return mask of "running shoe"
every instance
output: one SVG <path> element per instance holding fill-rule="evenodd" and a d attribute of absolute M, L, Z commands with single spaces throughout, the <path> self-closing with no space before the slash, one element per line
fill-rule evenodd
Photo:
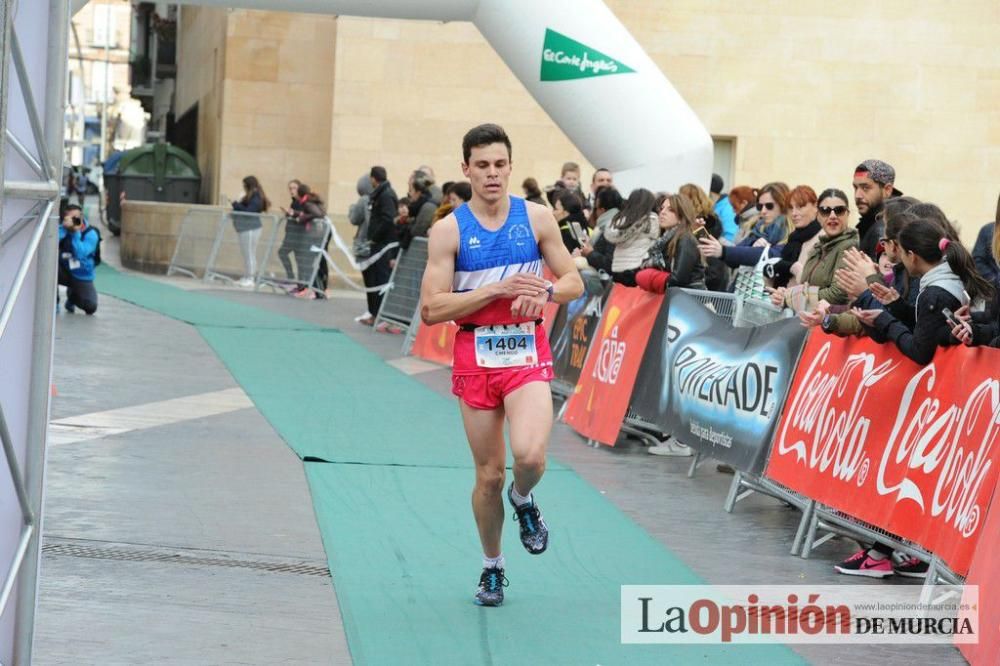
<path fill-rule="evenodd" d="M 914 557 L 903 556 L 899 562 L 894 563 L 893 569 L 896 574 L 906 577 L 924 579 L 927 575 L 929 564 Z"/>
<path fill-rule="evenodd" d="M 868 550 L 864 548 L 834 567 L 839 572 L 846 575 L 860 576 L 876 578 L 884 578 L 893 575 L 892 563 L 888 557 L 878 560 L 874 559 L 868 554 Z"/>
<path fill-rule="evenodd" d="M 548 542 L 548 529 L 534 500 L 530 503 L 519 507 L 515 503 L 512 497 L 513 481 L 508 488 L 508 498 L 515 511 L 514 519 L 519 522 L 520 530 L 520 540 L 527 551 L 531 554 L 541 554 L 546 550 Z"/>
<path fill-rule="evenodd" d="M 690 457 L 694 455 L 694 451 L 689 447 L 682 444 L 672 436 L 657 445 L 651 446 L 646 449 L 647 453 L 652 455 L 682 457 Z"/>
<path fill-rule="evenodd" d="M 504 595 L 503 588 L 508 586 L 508 581 L 504 575 L 504 569 L 496 567 L 483 569 L 476 594 L 474 600 L 477 605 L 493 607 L 499 606 L 503 603 Z"/>

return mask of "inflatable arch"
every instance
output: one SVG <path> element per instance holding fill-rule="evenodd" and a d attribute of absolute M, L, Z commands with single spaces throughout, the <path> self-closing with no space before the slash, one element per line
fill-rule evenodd
<path fill-rule="evenodd" d="M 593 165 L 612 169 L 617 186 L 626 194 L 639 185 L 655 190 L 674 190 L 689 181 L 708 189 L 713 161 L 712 139 L 701 122 L 645 51 L 601 0 L 552 0 L 542 3 L 528 0 L 383 0 L 377 3 L 364 0 L 180 0 L 180 4 L 406 19 L 472 22 L 540 105 Z M 482 119 L 503 124 L 503 118 Z"/>

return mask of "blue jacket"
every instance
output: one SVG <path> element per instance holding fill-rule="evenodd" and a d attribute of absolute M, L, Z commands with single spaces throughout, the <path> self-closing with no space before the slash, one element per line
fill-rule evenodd
<path fill-rule="evenodd" d="M 722 224 L 723 231 L 722 236 L 727 240 L 733 242 L 739 230 L 739 226 L 736 220 L 736 214 L 729 200 L 728 195 L 722 195 L 718 201 L 714 204 L 714 209 Z"/>
<path fill-rule="evenodd" d="M 60 224 L 59 231 L 60 265 L 68 270 L 73 277 L 82 281 L 93 281 L 95 276 L 94 256 L 97 249 L 99 238 L 99 232 L 87 224 L 81 231 L 70 231 Z M 79 267 L 70 269 L 69 264 L 71 258 L 79 262 Z"/>

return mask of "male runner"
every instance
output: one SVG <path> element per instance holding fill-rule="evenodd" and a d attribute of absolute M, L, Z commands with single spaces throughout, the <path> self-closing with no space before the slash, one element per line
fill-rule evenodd
<path fill-rule="evenodd" d="M 547 301 L 568 302 L 580 296 L 584 287 L 550 209 L 507 194 L 511 169 L 511 142 L 502 128 L 489 123 L 471 129 L 464 137 L 462 171 L 472 184 L 472 199 L 432 226 L 421 294 L 423 323 L 432 324 L 453 320 L 461 327 L 454 345 L 453 393 L 460 398 L 461 413 L 477 471 L 472 503 L 484 555 L 483 569 L 475 599 L 478 605 L 499 606 L 503 600 L 505 562 L 501 550 L 506 448 L 504 438 L 504 417 L 509 423 L 514 479 L 506 493 L 519 521 L 521 542 L 530 554 L 540 554 L 547 548 L 548 530 L 531 493 L 544 472 L 546 449 L 553 419 L 549 382 L 553 377 L 551 352 L 540 317 Z M 558 278 L 554 284 L 542 279 L 542 259 Z"/>

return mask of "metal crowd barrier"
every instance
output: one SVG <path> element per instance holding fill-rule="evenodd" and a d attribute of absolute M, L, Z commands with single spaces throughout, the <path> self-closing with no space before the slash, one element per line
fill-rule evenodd
<path fill-rule="evenodd" d="M 326 287 L 325 280 L 317 280 L 321 272 L 322 265 L 325 260 L 322 254 L 312 248 L 326 248 L 331 237 L 332 223 L 327 217 L 312 223 L 307 230 L 301 225 L 282 220 L 280 224 L 284 232 L 279 228 L 275 230 L 274 237 L 268 247 L 257 275 L 257 287 L 268 287 L 276 291 L 287 291 L 292 288 L 307 288 L 317 293 L 322 293 Z"/>
<path fill-rule="evenodd" d="M 400 252 L 390 278 L 390 289 L 384 294 L 381 306 L 374 322 L 375 326 L 384 322 L 408 329 L 417 316 L 419 304 L 421 283 L 428 256 L 428 242 L 426 237 L 413 238 L 408 248 Z"/>
<path fill-rule="evenodd" d="M 316 220 L 308 230 L 288 224 L 284 216 L 271 214 L 237 213 L 244 220 L 258 220 L 261 226 L 250 233 L 241 233 L 236 230 L 233 210 L 191 210 L 184 218 L 166 275 L 181 274 L 206 281 L 220 280 L 231 284 L 248 277 L 256 288 L 267 287 L 284 292 L 295 287 L 305 287 L 319 292 L 326 287 L 316 281 L 323 262 L 322 254 L 312 249 L 325 247 L 330 238 L 332 228 L 329 219 Z"/>

